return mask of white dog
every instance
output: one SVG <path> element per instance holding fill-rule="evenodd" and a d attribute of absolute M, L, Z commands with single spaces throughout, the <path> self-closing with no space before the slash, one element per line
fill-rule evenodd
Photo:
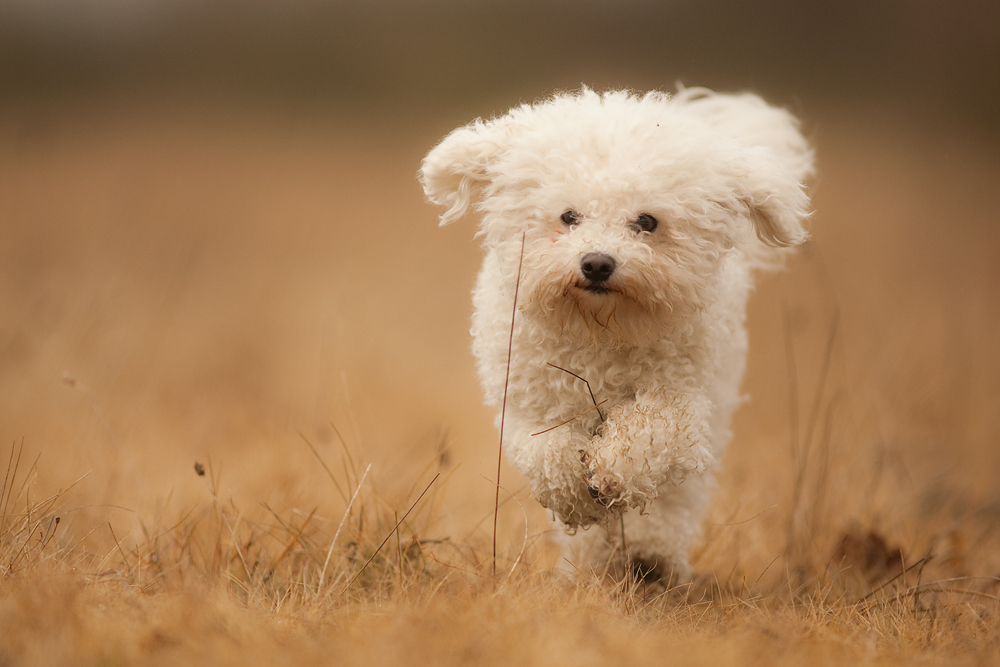
<path fill-rule="evenodd" d="M 453 131 L 422 161 L 421 180 L 429 201 L 447 207 L 441 225 L 460 219 L 475 202 L 486 254 L 474 293 L 473 346 L 488 405 L 500 408 L 506 394 L 504 437 L 508 459 L 529 481 L 535 495 L 566 530 L 565 555 L 577 567 L 678 580 L 690 578 L 688 552 L 714 488 L 714 472 L 730 438 L 730 417 L 741 400 L 739 389 L 746 353 L 745 309 L 754 269 L 774 264 L 782 249 L 803 242 L 810 201 L 802 183 L 812 171 L 812 153 L 792 116 L 752 95 L 719 95 L 703 89 L 684 89 L 676 94 L 611 92 L 562 94 Z"/>

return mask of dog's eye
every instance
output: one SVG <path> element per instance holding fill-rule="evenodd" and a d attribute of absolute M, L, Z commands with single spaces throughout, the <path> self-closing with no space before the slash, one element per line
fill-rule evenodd
<path fill-rule="evenodd" d="M 577 212 L 573 210 L 566 210 L 560 217 L 561 221 L 565 224 L 569 226 L 573 226 L 579 223 L 579 221 L 582 216 Z"/>
<path fill-rule="evenodd" d="M 639 231 L 646 232 L 652 232 L 658 227 L 658 222 L 656 218 L 649 214 L 644 213 L 639 215 L 635 223 L 635 225 Z"/>

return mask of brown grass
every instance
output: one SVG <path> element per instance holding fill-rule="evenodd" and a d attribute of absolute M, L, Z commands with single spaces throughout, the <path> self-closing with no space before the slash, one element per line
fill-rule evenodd
<path fill-rule="evenodd" d="M 0 499 L 0 664 L 641 664 L 991 664 L 1000 662 L 1000 446 L 1000 360 L 995 341 L 1000 324 L 1000 239 L 992 193 L 1000 190 L 1000 161 L 990 140 L 920 123 L 830 111 L 814 121 L 822 170 L 815 191 L 814 243 L 781 274 L 764 279 L 750 311 L 752 349 L 746 387 L 753 400 L 740 412 L 717 498 L 694 556 L 699 582 L 661 595 L 633 584 L 560 574 L 545 515 L 510 469 L 503 470 L 496 577 L 490 575 L 496 436 L 476 384 L 467 350 L 468 293 L 479 256 L 467 224 L 439 230 L 414 181 L 421 154 L 454 122 L 421 125 L 238 113 L 218 107 L 114 102 L 69 110 L 23 109 L 0 116 L 0 430 L 5 474 Z"/>

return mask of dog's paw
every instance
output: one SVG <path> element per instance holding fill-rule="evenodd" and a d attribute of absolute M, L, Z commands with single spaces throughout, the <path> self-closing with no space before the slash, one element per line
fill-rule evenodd
<path fill-rule="evenodd" d="M 592 450 L 581 453 L 581 460 L 584 466 L 584 481 L 590 497 L 595 503 L 609 512 L 621 512 L 631 508 L 643 510 L 648 499 L 644 493 L 636 493 L 636 489 L 620 471 L 615 469 L 612 461 L 601 455 L 600 450 Z M 636 482 L 635 477 L 630 480 Z"/>
<path fill-rule="evenodd" d="M 623 504 L 623 487 L 619 480 L 608 477 L 598 477 L 593 471 L 588 470 L 586 474 L 586 478 L 587 489 L 592 499 L 600 505 L 610 510 L 619 509 L 624 509 Z"/>

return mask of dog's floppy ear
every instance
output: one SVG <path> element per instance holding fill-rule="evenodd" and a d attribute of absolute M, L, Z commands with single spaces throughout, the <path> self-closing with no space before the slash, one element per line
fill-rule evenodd
<path fill-rule="evenodd" d="M 750 149 L 746 156 L 747 161 L 741 165 L 739 201 L 748 213 L 758 237 L 767 244 L 780 247 L 795 245 L 805 240 L 808 235 L 802 224 L 809 214 L 809 198 L 802 183 L 813 174 L 814 153 L 799 128 L 797 119 L 786 110 L 771 106 L 754 94 L 725 95 L 699 88 L 688 88 L 679 90 L 673 99 L 698 115 L 715 128 L 745 143 Z"/>
<path fill-rule="evenodd" d="M 425 194 L 432 203 L 449 208 L 440 216 L 440 224 L 444 226 L 457 220 L 465 214 L 480 190 L 489 181 L 488 166 L 503 149 L 503 142 L 506 136 L 505 119 L 486 122 L 479 120 L 453 131 L 428 153 L 422 162 L 420 178 Z"/>
<path fill-rule="evenodd" d="M 801 244 L 809 237 L 803 223 L 810 214 L 810 202 L 803 183 L 792 174 L 789 169 L 762 150 L 755 150 L 757 160 L 751 159 L 748 171 L 742 175 L 738 196 L 740 203 L 745 209 L 759 239 L 770 246 L 785 247 Z"/>

